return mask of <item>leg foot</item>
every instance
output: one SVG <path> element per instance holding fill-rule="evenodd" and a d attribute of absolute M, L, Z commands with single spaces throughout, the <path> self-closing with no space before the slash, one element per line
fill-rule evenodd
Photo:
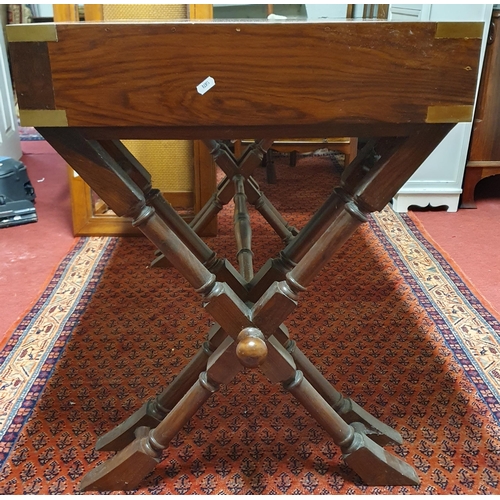
<path fill-rule="evenodd" d="M 144 477 L 152 471 L 161 460 L 161 451 L 153 449 L 150 444 L 148 435 L 150 429 L 146 427 L 139 427 L 136 432 L 137 436 L 135 440 L 109 460 L 104 462 L 84 476 L 80 484 L 80 491 L 127 491 L 135 489 L 139 486 Z"/>
<path fill-rule="evenodd" d="M 287 348 L 292 355 L 298 367 L 304 374 L 307 379 L 325 400 L 342 418 L 346 423 L 361 422 L 366 428 L 365 433 L 380 446 L 384 446 L 390 444 L 402 444 L 403 440 L 400 434 L 395 430 L 374 417 L 350 398 L 346 398 L 330 384 L 305 355 L 296 346 L 294 342 L 288 341 Z"/>
<path fill-rule="evenodd" d="M 468 208 L 473 209 L 477 208 L 474 198 L 475 188 L 478 182 L 482 179 L 483 169 L 475 167 L 466 167 L 465 172 L 463 184 L 463 189 L 461 197 L 460 208 Z"/>
<path fill-rule="evenodd" d="M 148 401 L 137 411 L 120 424 L 104 435 L 99 438 L 96 444 L 96 451 L 113 451 L 122 449 L 134 440 L 136 429 L 145 426 L 149 428 L 155 428 L 161 421 L 165 417 L 157 412 L 154 398 Z"/>
<path fill-rule="evenodd" d="M 345 463 L 358 474 L 366 485 L 371 486 L 382 486 L 386 485 L 397 486 L 407 485 L 412 486 L 420 485 L 420 480 L 415 470 L 409 465 L 402 460 L 389 453 L 366 436 L 362 424 L 356 423 L 351 425 L 357 431 L 353 442 L 345 452 L 343 456 Z"/>
<path fill-rule="evenodd" d="M 365 410 L 350 398 L 345 398 L 344 401 L 345 405 L 339 412 L 340 416 L 348 423 L 358 422 L 364 424 L 365 428 L 365 433 L 369 438 L 380 446 L 383 446 L 397 444 L 402 444 L 403 440 L 399 432 L 377 419 Z"/>
<path fill-rule="evenodd" d="M 137 427 L 145 426 L 155 428 L 164 419 L 171 409 L 179 402 L 186 392 L 197 380 L 201 372 L 205 369 L 207 361 L 211 353 L 211 346 L 216 347 L 225 338 L 225 334 L 218 326 L 214 326 L 208 335 L 211 343 L 205 343 L 204 345 L 175 379 L 169 384 L 165 390 L 154 399 L 150 400 L 118 426 L 99 438 L 95 449 L 99 451 L 117 451 L 122 449 L 134 440 Z"/>
<path fill-rule="evenodd" d="M 266 159 L 266 180 L 268 184 L 276 184 L 277 181 L 276 172 L 274 161 L 272 155 L 272 150 L 269 149 L 266 154 L 267 158 Z"/>

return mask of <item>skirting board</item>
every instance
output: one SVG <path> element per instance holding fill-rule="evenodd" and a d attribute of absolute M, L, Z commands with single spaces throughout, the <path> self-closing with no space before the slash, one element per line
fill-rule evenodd
<path fill-rule="evenodd" d="M 456 212 L 458 208 L 460 193 L 398 193 L 393 199 L 392 203 L 393 209 L 397 212 L 407 212 L 410 206 L 416 206 L 424 208 L 429 206 L 433 207 L 446 206 L 448 207 L 447 212 Z"/>

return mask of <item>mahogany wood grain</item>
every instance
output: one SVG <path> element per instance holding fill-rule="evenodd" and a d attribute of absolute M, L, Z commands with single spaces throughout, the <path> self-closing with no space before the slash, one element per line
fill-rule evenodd
<path fill-rule="evenodd" d="M 499 88 L 500 76 L 500 9 L 494 9 L 492 17 L 490 31 L 479 91 L 468 160 L 472 162 L 479 161 L 500 161 L 500 121 L 498 117 L 500 113 L 500 92 Z"/>
<path fill-rule="evenodd" d="M 20 109 L 30 110 L 37 109 L 55 109 L 55 102 L 49 56 L 47 42 L 27 42 L 23 43 L 14 43 L 9 46 L 10 56 L 13 61 L 26 60 L 31 60 L 31 67 L 29 72 L 25 73 L 25 69 L 16 64 L 12 64 L 12 71 L 14 80 L 16 83 L 16 93 Z"/>
<path fill-rule="evenodd" d="M 214 22 L 192 23 L 70 23 L 57 25 L 58 42 L 48 42 L 56 108 L 66 110 L 69 125 L 86 127 L 167 126 L 230 127 L 245 121 L 247 126 L 351 122 L 425 123 L 429 106 L 470 105 L 474 99 L 480 38 L 437 37 L 437 23 L 352 22 L 222 23 Z M 203 95 L 198 94 L 197 86 L 209 76 L 215 79 L 215 86 Z M 19 74 L 31 71 L 21 59 Z"/>

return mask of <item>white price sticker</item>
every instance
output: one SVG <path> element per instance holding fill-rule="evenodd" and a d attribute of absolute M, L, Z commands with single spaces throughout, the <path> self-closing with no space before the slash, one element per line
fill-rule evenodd
<path fill-rule="evenodd" d="M 203 95 L 209 90 L 213 87 L 215 86 L 215 80 L 211 77 L 209 76 L 202 82 L 196 87 L 199 94 Z"/>

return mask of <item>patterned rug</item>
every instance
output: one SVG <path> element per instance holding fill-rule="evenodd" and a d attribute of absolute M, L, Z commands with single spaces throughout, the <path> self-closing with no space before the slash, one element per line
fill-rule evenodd
<path fill-rule="evenodd" d="M 23 141 L 42 141 L 44 140 L 42 136 L 38 133 L 34 127 L 25 127 L 19 126 L 19 132 L 20 140 Z"/>
<path fill-rule="evenodd" d="M 422 483 L 417 487 L 366 487 L 345 464 L 330 438 L 289 394 L 271 384 L 257 371 L 245 370 L 213 396 L 172 441 L 161 464 L 143 482 L 136 494 L 492 494 L 500 492 L 500 325 L 407 216 L 399 216 L 388 207 L 358 231 L 304 293 L 294 314 L 286 322 L 291 334 L 328 380 L 382 421 L 400 430 L 405 443 L 390 450 L 416 468 Z M 1 371 L 0 404 L 0 494 L 77 494 L 80 478 L 109 455 L 93 450 L 97 437 L 111 429 L 169 383 L 200 347 L 213 320 L 203 309 L 199 298 L 174 269 L 150 269 L 154 247 L 143 238 L 83 238 L 64 261 L 35 307 L 23 320 L 0 355 Z M 257 175 L 267 195 L 290 222 L 300 228 L 338 181 L 338 169 L 329 157 L 304 157 L 291 169 L 284 158 L 277 158 L 278 184 L 266 185 L 260 168 Z M 256 253 L 256 267 L 280 250 L 280 241 L 258 214 L 252 212 Z M 231 206 L 220 217 L 219 237 L 207 241 L 217 252 L 235 262 Z"/>

